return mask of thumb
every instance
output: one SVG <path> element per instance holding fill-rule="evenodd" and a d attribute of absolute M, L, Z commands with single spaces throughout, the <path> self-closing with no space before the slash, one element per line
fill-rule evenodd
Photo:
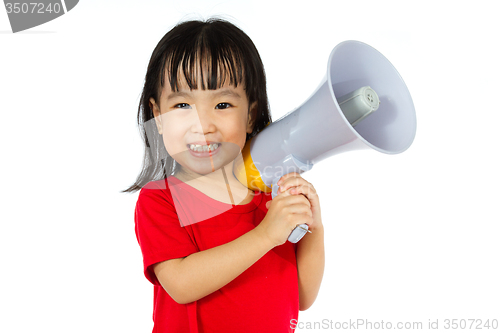
<path fill-rule="evenodd" d="M 266 202 L 266 209 L 269 209 L 270 203 L 271 205 L 271 201 L 267 201 L 269 202 Z"/>

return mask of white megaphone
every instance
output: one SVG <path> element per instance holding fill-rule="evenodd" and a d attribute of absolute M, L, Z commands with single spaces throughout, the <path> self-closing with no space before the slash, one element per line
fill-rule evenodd
<path fill-rule="evenodd" d="M 396 154 L 405 151 L 413 142 L 416 131 L 416 116 L 411 96 L 403 80 L 392 64 L 379 52 L 370 46 L 359 41 L 346 41 L 337 45 L 332 51 L 329 58 L 326 76 L 313 94 L 303 105 L 270 124 L 257 135 L 247 142 L 242 152 L 242 159 L 234 163 L 233 171 L 236 178 L 250 189 L 271 192 L 273 199 L 277 194 L 277 183 L 281 176 L 291 172 L 302 173 L 311 169 L 313 165 L 333 155 L 347 151 L 370 148 L 389 154 Z M 289 241 L 296 243 L 304 236 L 308 229 L 306 223 L 296 227 L 289 237 Z"/>

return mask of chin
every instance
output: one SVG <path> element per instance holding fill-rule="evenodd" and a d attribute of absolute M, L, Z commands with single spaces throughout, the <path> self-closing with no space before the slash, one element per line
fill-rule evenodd
<path fill-rule="evenodd" d="M 208 175 L 214 172 L 221 170 L 222 166 L 227 164 L 222 163 L 219 161 L 215 161 L 214 159 L 214 164 L 212 168 L 212 163 L 209 161 L 205 161 L 194 164 L 192 163 L 185 164 L 181 164 L 184 170 L 188 172 L 196 174 L 201 176 Z"/>

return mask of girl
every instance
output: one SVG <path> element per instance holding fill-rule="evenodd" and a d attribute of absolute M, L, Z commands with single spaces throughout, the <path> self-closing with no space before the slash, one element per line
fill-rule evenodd
<path fill-rule="evenodd" d="M 154 286 L 153 332 L 293 332 L 299 311 L 310 307 L 318 294 L 324 268 L 324 242 L 319 200 L 313 186 L 294 172 L 281 177 L 279 195 L 272 200 L 270 194 L 250 190 L 238 181 L 232 172 L 235 159 L 240 158 L 245 143 L 270 123 L 264 68 L 255 46 L 247 35 L 231 23 L 218 19 L 204 21 L 190 21 L 179 24 L 164 36 L 153 51 L 147 71 L 137 120 L 146 146 L 143 170 L 134 185 L 123 192 L 140 191 L 135 210 L 135 233 L 142 252 L 145 276 Z M 312 232 L 295 245 L 286 241 L 292 230 L 300 223 L 307 223 Z"/>

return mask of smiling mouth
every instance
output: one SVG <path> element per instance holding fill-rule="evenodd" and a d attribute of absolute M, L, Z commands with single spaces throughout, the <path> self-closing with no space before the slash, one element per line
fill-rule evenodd
<path fill-rule="evenodd" d="M 191 151 L 200 153 L 207 152 L 212 152 L 216 150 L 220 145 L 221 147 L 221 143 L 213 143 L 208 145 L 188 144 L 187 146 Z"/>

